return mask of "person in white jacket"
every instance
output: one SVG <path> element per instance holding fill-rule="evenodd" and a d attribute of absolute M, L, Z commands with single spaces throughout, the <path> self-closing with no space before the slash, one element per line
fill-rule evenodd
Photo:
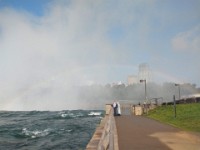
<path fill-rule="evenodd" d="M 114 101 L 113 105 L 112 105 L 114 113 L 114 116 L 117 116 L 117 111 L 118 107 L 117 102 Z"/>
<path fill-rule="evenodd" d="M 117 116 L 119 116 L 121 115 L 121 112 L 120 103 L 118 102 L 116 103 L 117 107 L 117 114 L 116 112 Z"/>

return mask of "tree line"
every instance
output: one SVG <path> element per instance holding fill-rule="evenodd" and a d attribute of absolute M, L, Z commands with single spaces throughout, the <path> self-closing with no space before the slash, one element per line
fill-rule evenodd
<path fill-rule="evenodd" d="M 79 93 L 78 95 L 79 99 L 90 101 L 111 100 L 134 100 L 140 102 L 141 100 L 141 102 L 145 100 L 145 87 L 143 83 L 137 83 L 139 84 L 134 84 L 126 86 L 125 84 L 115 85 L 111 86 L 110 84 L 102 85 L 98 85 L 96 84 L 88 86 L 83 86 L 79 87 Z M 152 82 L 151 83 L 147 83 L 146 86 L 147 98 L 150 99 L 162 97 L 165 102 L 171 101 L 173 100 L 173 96 L 174 94 L 177 100 L 179 97 L 179 90 L 177 86 L 176 87 L 174 83 L 167 82 L 162 84 L 163 85 L 159 84 Z M 192 84 L 188 83 L 186 84 L 181 84 L 180 87 L 180 91 L 181 97 L 190 95 L 200 93 L 200 88 L 197 88 L 195 84 Z"/>

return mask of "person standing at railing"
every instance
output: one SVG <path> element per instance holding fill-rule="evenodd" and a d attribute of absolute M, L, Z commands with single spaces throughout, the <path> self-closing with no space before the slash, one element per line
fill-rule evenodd
<path fill-rule="evenodd" d="M 114 100 L 114 102 L 112 106 L 114 111 L 114 116 L 118 115 L 117 114 L 117 104 Z"/>
<path fill-rule="evenodd" d="M 117 107 L 117 116 L 120 116 L 121 114 L 121 110 L 120 103 L 118 102 L 116 103 Z"/>

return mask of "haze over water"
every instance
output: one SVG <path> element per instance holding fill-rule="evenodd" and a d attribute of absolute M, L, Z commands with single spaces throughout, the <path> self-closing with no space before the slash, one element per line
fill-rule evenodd
<path fill-rule="evenodd" d="M 149 64 L 153 73 L 153 81 L 160 84 L 164 82 L 185 83 L 193 83 L 200 87 L 199 75 L 200 57 L 200 0 L 164 0 L 139 0 L 104 0 L 100 1 L 86 0 L 57 0 L 31 0 L 27 1 L 21 0 L 16 1 L 12 0 L 0 0 L 0 110 L 47 110 L 80 109 L 86 106 L 87 102 L 83 104 L 79 97 L 77 87 L 84 85 L 105 84 L 121 81 L 127 84 L 127 75 L 137 75 L 138 71 L 138 65 L 145 62 Z"/>

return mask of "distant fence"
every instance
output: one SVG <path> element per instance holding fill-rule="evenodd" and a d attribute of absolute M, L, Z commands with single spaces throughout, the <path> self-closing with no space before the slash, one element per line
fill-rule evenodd
<path fill-rule="evenodd" d="M 193 97 L 185 99 L 176 100 L 176 104 L 183 104 L 196 103 L 200 103 L 200 97 Z M 173 102 L 163 102 L 162 105 L 172 105 L 175 103 Z"/>

